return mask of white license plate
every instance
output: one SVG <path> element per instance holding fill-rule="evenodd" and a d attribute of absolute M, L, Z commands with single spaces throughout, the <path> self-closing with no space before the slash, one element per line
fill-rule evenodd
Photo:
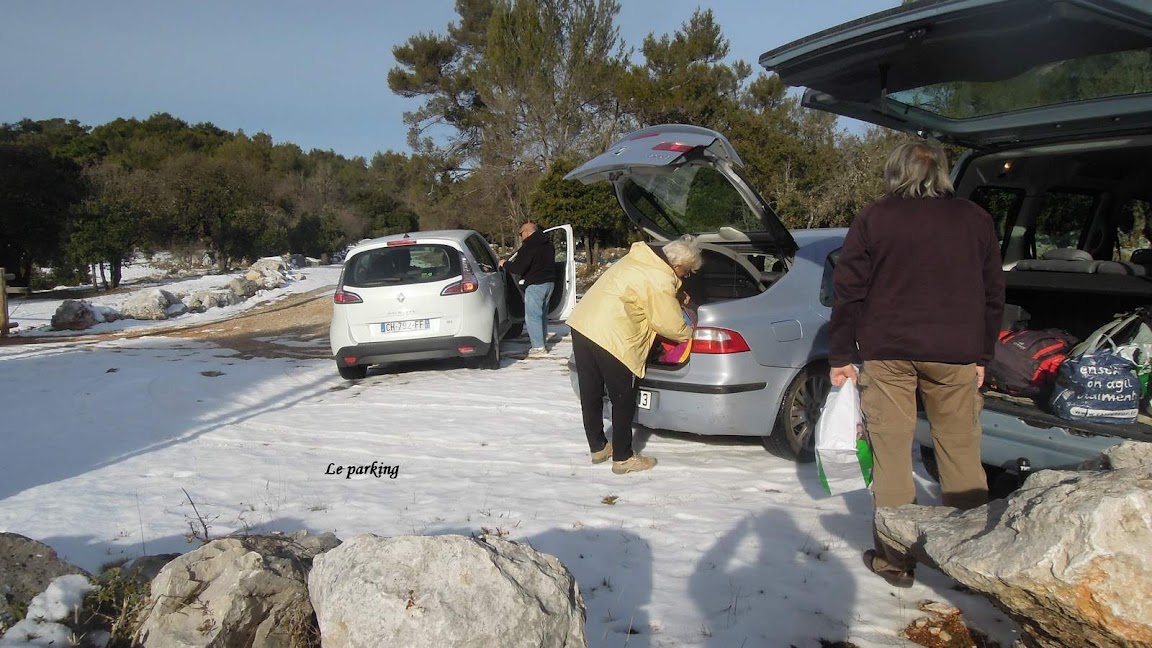
<path fill-rule="evenodd" d="M 412 320 L 392 322 L 386 322 L 381 324 L 381 331 L 384 333 L 393 333 L 419 331 L 430 329 L 430 319 L 420 319 L 418 320 Z"/>
<path fill-rule="evenodd" d="M 638 390 L 638 400 L 637 404 L 640 409 L 651 409 L 655 403 L 654 393 L 647 390 Z"/>

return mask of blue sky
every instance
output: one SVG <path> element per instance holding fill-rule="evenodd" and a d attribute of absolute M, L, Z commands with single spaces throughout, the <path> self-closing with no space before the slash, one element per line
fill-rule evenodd
<path fill-rule="evenodd" d="M 366 156 L 387 149 L 407 152 L 402 114 L 419 106 L 419 101 L 400 98 L 387 89 L 386 74 L 395 64 L 391 49 L 419 32 L 445 33 L 447 24 L 457 19 L 453 0 L 337 0 L 333 2 L 278 0 L 171 2 L 120 0 L 113 2 L 66 2 L 62 0 L 11 0 L 4 3 L 0 23 L 0 122 L 65 117 L 93 127 L 119 117 L 143 117 L 165 111 L 189 122 L 209 121 L 224 129 L 269 133 L 276 142 L 293 142 L 305 149 L 331 149 L 348 156 Z M 754 65 L 760 53 L 809 33 L 900 4 L 898 0 L 720 0 L 710 3 L 693 0 L 623 0 L 618 22 L 625 43 L 638 48 L 645 35 L 672 33 L 699 7 L 711 8 L 731 45 L 731 55 Z"/>

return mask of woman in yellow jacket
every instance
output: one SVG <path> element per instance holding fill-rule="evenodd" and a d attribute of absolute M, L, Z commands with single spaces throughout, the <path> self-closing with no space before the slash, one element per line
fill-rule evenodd
<path fill-rule="evenodd" d="M 657 248 L 644 243 L 634 243 L 627 254 L 604 273 L 585 294 L 568 319 L 572 334 L 584 425 L 594 465 L 613 458 L 612 472 L 619 474 L 648 470 L 656 464 L 656 459 L 634 453 L 632 449 L 632 423 L 635 416 L 638 380 L 644 376 L 646 361 L 657 335 L 676 342 L 687 341 L 693 332 L 685 320 L 677 296 L 683 278 L 698 270 L 702 262 L 699 248 L 692 238 L 687 236 Z M 612 404 L 612 441 L 606 440 L 603 417 L 603 396 L 605 389 Z"/>

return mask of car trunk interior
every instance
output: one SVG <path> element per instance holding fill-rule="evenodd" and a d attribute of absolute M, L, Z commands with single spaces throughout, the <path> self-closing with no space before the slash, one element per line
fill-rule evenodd
<path fill-rule="evenodd" d="M 1002 243 L 1006 284 L 1006 304 L 1020 306 L 1029 314 L 1028 329 L 1061 328 L 1082 339 L 1120 313 L 1152 304 L 1152 137 L 1140 136 L 1042 146 L 975 157 L 961 170 L 956 194 L 975 200 L 993 215 Z M 1085 431 L 1148 439 L 1151 429 L 1146 416 L 1133 426 L 1071 424 L 1039 410 L 1024 400 L 994 394 L 987 405 L 1044 426 L 1056 424 Z"/>
<path fill-rule="evenodd" d="M 683 280 L 682 291 L 688 295 L 693 309 L 704 305 L 751 297 L 761 294 L 786 273 L 791 261 L 789 256 L 780 253 L 778 247 L 753 241 L 734 242 L 700 242 L 702 265 L 698 271 Z M 650 363 L 663 366 L 675 366 L 684 362 L 671 362 L 660 359 L 663 352 L 661 340 L 657 338 L 650 356 Z"/>
<path fill-rule="evenodd" d="M 1152 138 L 1140 137 L 1035 148 L 977 157 L 962 170 L 962 178 L 956 192 L 984 206 L 995 217 L 1006 268 L 1006 302 L 1024 307 L 1031 314 L 1031 328 L 1062 328 L 1082 338 L 1117 313 L 1152 303 L 1152 254 L 1143 251 L 1152 248 Z"/>

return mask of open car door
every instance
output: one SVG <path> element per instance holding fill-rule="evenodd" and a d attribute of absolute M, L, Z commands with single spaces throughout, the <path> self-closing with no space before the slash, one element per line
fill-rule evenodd
<path fill-rule="evenodd" d="M 565 224 L 543 230 L 553 243 L 557 254 L 554 260 L 556 278 L 555 285 L 548 307 L 548 320 L 566 320 L 574 308 L 576 300 L 576 283 L 574 253 L 574 233 L 571 225 Z M 506 273 L 506 297 L 510 316 L 515 319 L 523 319 L 525 311 L 523 295 L 524 289 L 519 276 Z"/>
<path fill-rule="evenodd" d="M 574 308 L 576 301 L 576 281 L 574 257 L 574 234 L 572 226 L 567 223 L 556 227 L 545 229 L 545 234 L 549 236 L 556 250 L 555 268 L 556 272 L 556 284 L 549 305 L 548 316 L 550 320 L 566 320 Z"/>

